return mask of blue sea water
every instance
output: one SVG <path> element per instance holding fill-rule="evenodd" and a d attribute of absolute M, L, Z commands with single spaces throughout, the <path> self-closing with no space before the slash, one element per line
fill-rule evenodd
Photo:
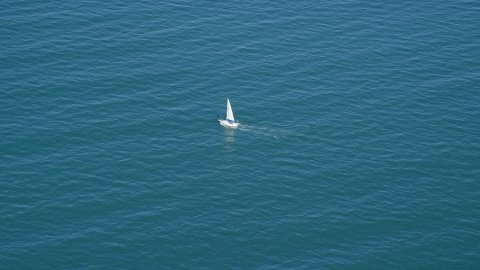
<path fill-rule="evenodd" d="M 384 1 L 152 1 L 0 1 L 0 269 L 476 269 L 480 268 L 480 7 L 479 1 L 405 1 L 392 4 Z M 235 131 L 218 125 L 217 118 L 224 109 L 228 97 L 241 127 Z"/>

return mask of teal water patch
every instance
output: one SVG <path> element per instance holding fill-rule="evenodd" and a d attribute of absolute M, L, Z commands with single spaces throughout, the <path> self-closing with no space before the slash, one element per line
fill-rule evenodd
<path fill-rule="evenodd" d="M 320 3 L 312 1 L 246 2 L 212 3 L 193 1 L 162 3 L 143 1 L 133 3 L 61 2 L 43 3 L 6 1 L 0 4 L 0 54 L 2 90 L 0 94 L 0 215 L 0 261 L 5 269 L 132 268 L 146 269 L 239 268 L 341 268 L 386 269 L 392 268 L 475 269 L 478 265 L 479 244 L 478 176 L 480 123 L 478 66 L 480 37 L 477 5 L 471 1 L 450 2 L 442 1 L 391 3 L 370 2 Z M 236 117 L 242 125 L 236 130 L 223 128 L 217 120 L 229 97 Z"/>

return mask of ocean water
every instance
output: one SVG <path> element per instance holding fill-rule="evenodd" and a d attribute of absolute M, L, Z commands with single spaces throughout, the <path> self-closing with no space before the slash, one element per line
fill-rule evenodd
<path fill-rule="evenodd" d="M 391 3 L 384 1 L 132 1 L 1 1 L 0 9 L 0 269 L 480 269 L 480 5 L 478 1 L 406 1 Z M 219 126 L 217 117 L 225 108 L 227 97 L 241 126 L 236 131 Z"/>

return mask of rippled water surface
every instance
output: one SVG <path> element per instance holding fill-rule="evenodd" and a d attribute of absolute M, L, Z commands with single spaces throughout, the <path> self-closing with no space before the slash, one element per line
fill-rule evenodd
<path fill-rule="evenodd" d="M 0 269 L 477 269 L 480 265 L 480 106 L 480 6 L 477 1 L 405 1 L 396 4 L 383 1 L 180 1 L 163 2 L 143 1 L 7 1 L 0 2 Z M 237 131 L 219 126 L 217 116 L 224 110 L 227 96 L 241 125 Z"/>

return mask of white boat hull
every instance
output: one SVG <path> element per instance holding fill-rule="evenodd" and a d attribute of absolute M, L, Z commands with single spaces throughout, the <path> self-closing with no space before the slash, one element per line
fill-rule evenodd
<path fill-rule="evenodd" d="M 239 124 L 235 122 L 231 123 L 229 121 L 225 120 L 218 120 L 221 125 L 226 127 L 233 128 L 238 128 Z"/>

